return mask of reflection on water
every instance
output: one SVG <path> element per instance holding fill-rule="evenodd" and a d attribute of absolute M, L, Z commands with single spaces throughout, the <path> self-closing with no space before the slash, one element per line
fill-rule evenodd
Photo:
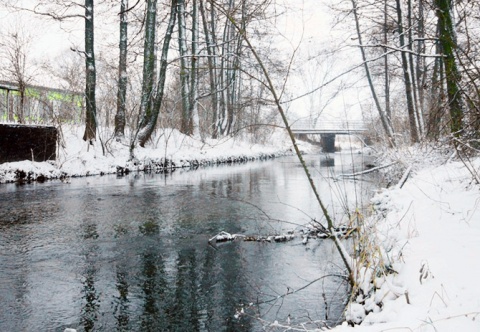
<path fill-rule="evenodd" d="M 337 275 L 342 273 L 336 252 L 330 241 L 312 241 L 304 247 L 299 240 L 286 243 L 228 243 L 215 248 L 207 244 L 209 238 L 222 230 L 233 233 L 254 234 L 272 234 L 295 228 L 314 218 L 322 219 L 302 171 L 294 159 L 285 158 L 231 167 L 220 167 L 165 175 L 134 174 L 121 178 L 113 176 L 73 179 L 71 185 L 52 182 L 19 186 L 11 183 L 0 187 L 0 331 L 63 331 L 67 326 L 82 331 L 257 331 L 272 321 L 299 323 L 311 322 L 311 327 L 337 323 L 341 317 L 348 285 Z M 321 168 L 319 156 L 308 156 L 308 164 L 333 214 L 343 216 L 346 205 L 358 205 L 371 185 L 364 182 L 355 188 L 352 182 L 331 182 L 332 172 L 351 171 L 351 161 L 336 160 L 334 168 Z M 243 308 L 245 315 L 235 315 Z"/>

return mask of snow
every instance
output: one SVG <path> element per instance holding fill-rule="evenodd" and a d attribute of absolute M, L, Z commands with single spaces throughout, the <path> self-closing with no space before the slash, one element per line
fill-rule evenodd
<path fill-rule="evenodd" d="M 480 198 L 478 185 L 472 184 L 472 176 L 462 162 L 437 158 L 435 162 L 425 157 L 424 161 L 419 161 L 413 166 L 414 174 L 409 177 L 402 188 L 395 186 L 376 195 L 371 201 L 377 212 L 369 221 L 376 230 L 374 236 L 385 251 L 382 255 L 384 259 L 389 259 L 396 273 L 376 278 L 376 292 L 372 292 L 368 277 L 363 278 L 364 283 L 359 287 L 366 290 L 366 300 L 359 299 L 351 304 L 346 311 L 346 317 L 354 322 L 363 321 L 360 325 L 352 327 L 345 323 L 333 331 L 401 331 L 480 331 L 480 267 L 477 260 L 480 253 Z M 478 170 L 480 166 L 480 159 L 476 159 L 472 166 Z"/>
<path fill-rule="evenodd" d="M 345 311 L 346 319 L 359 325 L 351 326 L 346 322 L 332 331 L 480 331 L 480 266 L 477 259 L 480 255 L 480 204 L 479 185 L 475 183 L 467 167 L 451 155 L 434 149 L 412 148 L 406 151 L 391 151 L 388 158 L 383 159 L 382 163 L 390 166 L 379 170 L 392 177 L 389 189 L 382 188 L 371 198 L 372 215 L 365 219 L 365 234 L 372 249 L 371 264 L 357 261 L 352 263 L 362 295 L 352 301 Z M 129 142 L 117 142 L 108 135 L 100 131 L 103 141 L 109 141 L 104 155 L 99 139 L 92 146 L 81 140 L 83 130 L 74 128 L 63 128 L 64 148 L 60 148 L 57 162 L 38 163 L 27 161 L 0 164 L 0 182 L 15 181 L 15 171 L 19 169 L 52 178 L 63 176 L 82 176 L 116 172 L 117 166 L 127 166 L 140 170 L 151 160 L 170 159 L 178 166 L 188 166 L 191 161 L 222 161 L 234 156 L 257 157 L 286 153 L 291 147 L 286 134 L 276 133 L 266 140 L 270 145 L 251 144 L 247 139 L 228 138 L 219 140 L 208 139 L 203 142 L 183 135 L 175 130 L 160 130 L 145 148 L 135 148 L 136 166 L 129 164 Z M 470 170 L 480 170 L 480 158 L 475 158 L 470 166 Z M 300 146 L 308 151 L 310 146 L 300 141 Z M 402 186 L 397 185 L 402 177 L 405 182 Z M 389 273 L 386 267 L 395 273 Z"/>
<path fill-rule="evenodd" d="M 147 143 L 145 148 L 136 147 L 134 151 L 135 160 L 130 160 L 129 141 L 118 142 L 108 133 L 101 129 L 97 135 L 97 140 L 92 146 L 82 140 L 83 128 L 73 127 L 63 127 L 62 134 L 61 147 L 57 153 L 57 159 L 55 163 L 49 162 L 42 163 L 29 161 L 13 162 L 0 164 L 0 183 L 11 182 L 18 180 L 16 172 L 21 170 L 30 175 L 29 179 L 34 180 L 39 176 L 49 179 L 107 174 L 116 173 L 118 167 L 127 168 L 131 171 L 142 171 L 153 163 L 168 160 L 172 162 L 178 167 L 189 167 L 195 164 L 207 164 L 228 162 L 238 160 L 266 158 L 288 154 L 291 154 L 287 135 L 283 133 L 274 133 L 269 141 L 275 143 L 262 145 L 249 143 L 247 139 L 242 140 L 230 137 L 218 140 L 208 139 L 203 141 L 186 136 L 176 130 L 166 129 L 159 130 L 153 138 Z M 101 142 L 109 142 L 102 148 Z M 304 143 L 305 148 L 310 149 L 310 145 Z"/>

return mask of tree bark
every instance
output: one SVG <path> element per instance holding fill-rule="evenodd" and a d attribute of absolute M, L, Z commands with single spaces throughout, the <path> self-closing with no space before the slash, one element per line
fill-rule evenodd
<path fill-rule="evenodd" d="M 147 9 L 145 27 L 144 54 L 142 82 L 142 93 L 141 97 L 140 114 L 143 116 L 139 126 L 142 128 L 142 124 L 148 122 L 148 120 L 151 116 L 151 109 L 153 97 L 154 78 L 155 56 L 155 43 L 157 0 L 147 0 Z"/>
<path fill-rule="evenodd" d="M 218 136 L 217 120 L 218 112 L 218 100 L 216 67 L 216 54 L 213 40 L 214 30 L 214 23 L 212 19 L 212 31 L 211 33 L 208 27 L 208 22 L 206 17 L 205 10 L 203 3 L 203 0 L 199 0 L 199 7 L 203 25 L 203 30 L 205 35 L 206 43 L 207 56 L 209 76 L 210 90 L 211 106 L 212 110 L 211 131 L 211 137 L 215 140 Z M 211 9 L 213 16 L 213 6 Z"/>
<path fill-rule="evenodd" d="M 445 75 L 447 90 L 448 103 L 450 114 L 450 129 L 452 134 L 457 137 L 461 135 L 463 128 L 464 104 L 460 88 L 461 76 L 457 64 L 455 56 L 455 51 L 457 47 L 456 40 L 456 34 L 453 22 L 452 13 L 452 4 L 451 0 L 435 0 L 436 9 L 439 25 L 439 41 L 442 47 L 444 57 Z"/>
<path fill-rule="evenodd" d="M 120 9 L 120 29 L 119 52 L 118 86 L 117 99 L 117 112 L 115 118 L 115 137 L 120 138 L 124 137 L 124 132 L 126 121 L 125 115 L 126 103 L 127 80 L 128 80 L 126 69 L 127 71 L 127 31 L 128 27 L 126 10 L 128 7 L 128 0 L 121 0 Z"/>
<path fill-rule="evenodd" d="M 170 46 L 170 43 L 175 25 L 177 5 L 177 0 L 172 0 L 169 21 L 164 39 L 160 61 L 160 65 L 158 79 L 156 87 L 156 92 L 152 109 L 151 116 L 148 118 L 144 117 L 141 125 L 141 129 L 138 134 L 138 138 L 139 145 L 143 147 L 151 136 L 156 125 L 157 121 L 163 101 L 164 92 L 166 76 L 166 72 L 168 64 L 167 59 Z"/>
<path fill-rule="evenodd" d="M 411 142 L 415 143 L 419 141 L 417 124 L 415 112 L 413 94 L 412 87 L 412 83 L 409 72 L 409 67 L 406 53 L 402 50 L 401 57 L 404 80 L 408 115 L 410 127 L 410 134 Z M 398 23 L 398 29 L 400 44 L 400 48 L 404 49 L 405 45 L 405 38 L 403 26 L 402 13 L 401 7 L 400 0 L 396 0 L 396 6 Z"/>
<path fill-rule="evenodd" d="M 384 87 L 385 95 L 385 112 L 388 119 L 391 124 L 392 118 L 390 103 L 390 81 L 388 56 L 387 52 L 388 52 L 387 46 L 383 48 L 384 54 L 384 67 L 385 89 Z M 388 25 L 388 0 L 384 0 L 384 17 L 383 36 L 383 40 L 385 46 L 388 42 L 388 33 L 387 29 Z"/>
<path fill-rule="evenodd" d="M 86 74 L 86 87 L 85 91 L 86 107 L 86 126 L 83 140 L 88 141 L 92 144 L 96 137 L 96 129 L 97 125 L 96 120 L 96 100 L 95 96 L 96 84 L 96 74 L 94 50 L 94 0 L 85 0 L 85 52 Z"/>
<path fill-rule="evenodd" d="M 190 110 L 189 109 L 190 118 L 189 125 L 191 134 L 200 139 L 200 129 L 198 109 L 198 70 L 197 66 L 198 60 L 198 16 L 198 9 L 197 0 L 192 0 L 192 33 L 191 54 L 192 52 L 191 60 L 191 64 L 190 97 L 190 104 L 189 102 Z"/>
<path fill-rule="evenodd" d="M 417 80 L 415 68 L 415 63 L 413 53 L 414 53 L 413 48 L 414 42 L 413 38 L 413 34 L 414 28 L 412 22 L 412 0 L 408 0 L 407 3 L 408 8 L 407 9 L 408 35 L 408 47 L 407 47 L 409 51 L 408 56 L 408 60 L 411 79 L 413 96 L 414 108 L 415 120 L 417 131 L 417 135 L 419 139 L 423 136 L 423 118 L 422 109 L 419 108 L 418 91 Z"/>
<path fill-rule="evenodd" d="M 178 0 L 177 6 L 178 24 L 178 32 L 180 55 L 180 77 L 181 85 L 182 107 L 181 132 L 187 135 L 192 135 L 189 93 L 189 75 L 187 67 L 187 59 L 186 61 L 187 53 L 186 35 L 185 16 L 185 0 Z"/>

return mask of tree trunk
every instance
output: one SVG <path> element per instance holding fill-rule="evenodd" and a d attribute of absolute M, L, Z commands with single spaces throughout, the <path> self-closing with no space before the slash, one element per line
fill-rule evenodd
<path fill-rule="evenodd" d="M 427 69 L 426 65 L 425 58 L 419 55 L 425 53 L 425 26 L 424 9 L 424 5 L 423 0 L 418 0 L 418 8 L 419 13 L 418 22 L 418 39 L 416 53 L 417 51 L 416 68 L 416 74 L 418 97 L 418 104 L 420 115 L 420 127 L 422 131 L 421 134 L 425 135 L 426 130 L 425 125 L 425 97 L 426 75 Z"/>
<path fill-rule="evenodd" d="M 191 119 L 189 97 L 189 75 L 187 67 L 187 48 L 186 37 L 185 14 L 185 0 L 178 0 L 177 8 L 178 22 L 178 32 L 180 55 L 180 75 L 181 87 L 182 105 L 181 132 L 187 135 L 192 135 L 191 124 Z"/>
<path fill-rule="evenodd" d="M 143 147 L 146 142 L 151 136 L 156 125 L 163 100 L 166 76 L 166 72 L 168 64 L 167 59 L 170 46 L 170 43 L 175 25 L 177 4 L 177 0 L 172 0 L 169 21 L 163 44 L 158 78 L 155 97 L 150 118 L 144 118 L 144 122 L 140 123 L 142 128 L 138 134 L 138 143 Z"/>
<path fill-rule="evenodd" d="M 422 111 L 419 107 L 418 94 L 418 90 L 414 59 L 413 54 L 413 43 L 414 45 L 413 34 L 414 28 L 412 22 L 412 0 L 408 0 L 407 4 L 408 8 L 407 10 L 408 32 L 408 46 L 409 54 L 408 52 L 409 65 L 412 87 L 414 106 L 414 110 L 417 133 L 418 138 L 423 137 L 423 116 Z"/>
<path fill-rule="evenodd" d="M 190 101 L 190 112 L 189 110 L 190 117 L 190 121 L 189 125 L 191 134 L 200 139 L 200 129 L 198 107 L 198 67 L 197 69 L 198 57 L 198 13 L 197 0 L 192 0 L 192 38 L 191 51 L 192 55 L 191 58 L 191 74 Z"/>
<path fill-rule="evenodd" d="M 126 122 L 125 114 L 126 106 L 127 74 L 127 29 L 128 25 L 127 21 L 126 12 L 125 12 L 128 7 L 128 0 L 121 0 L 120 11 L 120 26 L 119 55 L 118 83 L 117 102 L 117 112 L 115 118 L 115 137 L 120 138 L 124 137 L 124 130 Z"/>
<path fill-rule="evenodd" d="M 357 11 L 357 5 L 355 0 L 351 0 L 353 7 L 353 11 L 356 27 L 357 34 L 359 42 L 362 59 L 370 89 L 373 98 L 381 121 L 384 129 L 387 136 L 389 145 L 393 147 L 395 146 L 395 142 L 393 130 L 390 122 L 387 116 L 383 110 L 381 106 L 373 84 L 364 48 L 363 49 L 362 37 L 359 23 L 359 19 Z"/>
<path fill-rule="evenodd" d="M 387 47 L 383 47 L 384 55 L 384 63 L 385 93 L 385 112 L 389 122 L 392 123 L 392 117 L 390 103 L 390 77 L 389 72 L 388 51 Z M 386 46 L 388 42 L 388 8 L 387 1 L 389 0 L 384 0 L 384 16 L 383 37 L 383 41 Z"/>
<path fill-rule="evenodd" d="M 96 74 L 94 50 L 94 0 L 85 0 L 85 52 L 86 74 L 86 87 L 85 91 L 86 107 L 86 126 L 83 140 L 88 141 L 91 143 L 96 139 L 96 101 L 95 97 L 96 83 Z"/>
<path fill-rule="evenodd" d="M 445 75 L 447 90 L 447 95 L 450 114 L 450 129 L 453 135 L 459 137 L 463 129 L 464 105 L 460 88 L 461 76 L 459 72 L 455 56 L 455 51 L 457 47 L 456 42 L 456 36 L 452 16 L 452 4 L 451 0 L 435 0 L 436 9 L 439 25 L 439 41 L 442 47 L 444 57 Z"/>
<path fill-rule="evenodd" d="M 143 124 L 147 123 L 151 116 L 153 96 L 155 59 L 155 43 L 157 0 L 147 0 L 147 9 L 145 27 L 144 54 L 142 85 L 142 90 L 140 112 L 142 119 L 139 125 L 141 130 Z"/>
<path fill-rule="evenodd" d="M 210 90 L 211 106 L 212 110 L 211 131 L 211 138 L 216 139 L 218 135 L 217 121 L 218 111 L 217 85 L 216 68 L 216 54 L 213 40 L 214 30 L 214 23 L 212 19 L 212 32 L 209 31 L 208 26 L 208 22 L 206 17 L 205 10 L 203 3 L 203 0 L 200 0 L 199 7 L 202 19 L 203 27 L 204 32 L 207 45 L 206 49 L 207 51 L 207 56 L 209 75 Z M 211 10 L 213 14 L 213 6 Z"/>
<path fill-rule="evenodd" d="M 413 96 L 412 91 L 412 84 L 411 79 L 409 73 L 409 66 L 407 61 L 407 57 L 406 53 L 402 50 L 401 57 L 404 80 L 408 115 L 410 127 L 410 134 L 411 142 L 414 143 L 418 142 L 419 139 L 415 113 Z M 398 24 L 398 29 L 400 44 L 400 48 L 404 49 L 405 45 L 405 39 L 403 27 L 402 12 L 401 7 L 400 0 L 396 0 L 396 5 Z"/>
<path fill-rule="evenodd" d="M 229 79 L 229 67 L 231 66 L 230 62 L 231 52 L 230 54 L 232 40 L 231 39 L 231 31 L 233 27 L 228 17 L 226 17 L 224 26 L 222 39 L 221 60 L 219 72 L 220 80 L 220 94 L 219 92 L 220 99 L 219 103 L 220 107 L 219 119 L 220 133 L 223 135 L 228 135 L 229 131 L 228 126 L 229 121 L 228 118 L 230 104 L 229 103 L 230 90 Z M 230 15 L 233 7 L 233 0 L 229 0 L 228 4 L 227 14 Z"/>
<path fill-rule="evenodd" d="M 443 75 L 443 59 L 440 57 L 435 57 L 431 80 L 431 87 L 429 93 L 428 118 L 427 129 L 428 127 L 427 133 L 429 137 L 435 140 L 437 139 L 440 133 L 441 118 L 443 117 L 444 113 L 442 105 L 445 96 L 443 82 L 444 82 Z M 435 44 L 435 54 L 443 54 L 442 48 L 438 40 Z M 437 20 L 437 36 L 439 31 L 439 23 Z"/>

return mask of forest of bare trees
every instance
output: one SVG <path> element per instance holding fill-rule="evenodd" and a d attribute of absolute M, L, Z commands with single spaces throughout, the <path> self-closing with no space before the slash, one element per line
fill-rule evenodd
<path fill-rule="evenodd" d="M 50 1 L 36 0 L 31 7 L 22 7 L 22 1 L 7 1 L 4 5 L 11 13 L 26 12 L 52 22 L 69 22 L 79 27 L 84 24 L 84 45 L 72 45 L 70 53 L 52 64 L 44 64 L 43 69 L 58 80 L 66 91 L 84 91 L 84 101 L 80 110 L 85 126 L 84 140 L 94 143 L 99 127 L 112 127 L 116 140 L 129 140 L 133 149 L 135 145 L 144 146 L 159 127 L 170 127 L 200 139 L 229 136 L 243 130 L 260 137 L 267 126 L 280 123 L 269 86 L 261 68 L 252 53 L 252 47 L 262 60 L 275 86 L 295 97 L 296 91 L 288 87 L 288 76 L 295 72 L 294 53 L 281 55 L 282 50 L 276 49 L 274 25 L 277 19 L 288 14 L 289 8 L 275 1 L 265 0 L 194 0 Z M 373 136 L 391 146 L 415 143 L 447 137 L 477 139 L 480 124 L 479 61 L 478 49 L 479 33 L 478 1 L 432 0 L 391 0 L 377 1 L 351 0 L 347 2 L 332 4 L 328 12 L 336 17 L 334 29 L 344 31 L 344 40 L 324 54 L 348 51 L 350 62 L 343 70 L 359 77 L 370 95 L 363 116 L 370 124 Z M 21 31 L 5 31 L 1 34 L 0 47 L 3 58 L 1 80 L 15 83 L 17 96 L 15 120 L 25 121 L 25 98 L 28 94 L 28 78 L 35 75 L 25 64 L 28 48 Z M 95 39 L 97 21 L 117 28 L 118 41 Z M 312 86 L 307 98 L 323 86 Z M 287 99 L 283 93 L 279 98 L 280 103 Z M 320 53 L 315 61 L 323 62 Z M 340 77 L 345 73 L 339 72 L 332 76 Z M 247 36 L 252 45 L 244 43 Z M 78 65 L 83 58 L 83 69 Z"/>
<path fill-rule="evenodd" d="M 357 0 L 351 0 L 351 8 L 343 10 L 354 18 L 356 26 L 358 46 L 362 54 L 363 64 L 378 117 L 388 138 L 393 145 L 402 137 L 411 143 L 448 136 L 461 137 L 477 137 L 479 126 L 479 93 L 478 89 L 479 77 L 477 41 L 480 36 L 478 28 L 478 15 L 473 14 L 478 5 L 478 1 L 424 0 L 417 1 L 405 0 L 373 2 Z"/>

